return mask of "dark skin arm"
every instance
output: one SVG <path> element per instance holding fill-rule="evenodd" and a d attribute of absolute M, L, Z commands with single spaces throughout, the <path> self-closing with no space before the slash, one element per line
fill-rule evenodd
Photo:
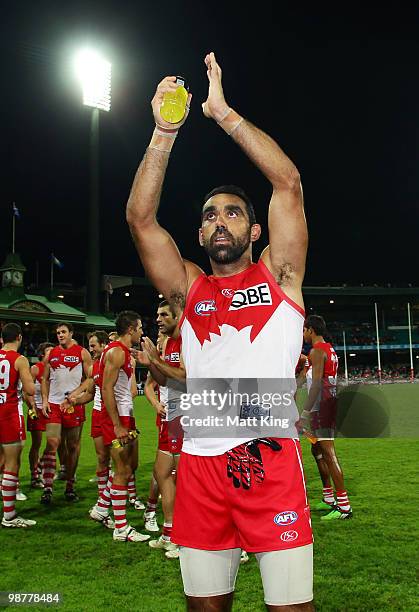
<path fill-rule="evenodd" d="M 129 442 L 128 430 L 122 426 L 120 420 L 114 393 L 114 388 L 118 378 L 119 372 L 125 361 L 124 351 L 119 347 L 114 347 L 107 352 L 105 359 L 105 366 L 103 376 L 102 397 L 108 413 L 114 426 L 115 436 L 120 442 L 123 445 Z"/>

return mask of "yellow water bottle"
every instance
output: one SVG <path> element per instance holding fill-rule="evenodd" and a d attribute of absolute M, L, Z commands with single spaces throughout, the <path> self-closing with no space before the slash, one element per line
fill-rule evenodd
<path fill-rule="evenodd" d="M 178 86 L 175 92 L 166 92 L 163 97 L 163 102 L 160 108 L 160 115 L 166 122 L 174 124 L 179 123 L 185 116 L 189 89 L 184 78 L 180 76 L 176 76 L 176 83 Z"/>

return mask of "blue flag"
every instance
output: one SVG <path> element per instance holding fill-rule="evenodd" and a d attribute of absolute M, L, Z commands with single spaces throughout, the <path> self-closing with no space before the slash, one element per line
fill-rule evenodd
<path fill-rule="evenodd" d="M 59 268 L 62 269 L 64 266 L 64 264 L 57 259 L 54 254 L 51 254 L 52 260 L 55 265 Z"/>
<path fill-rule="evenodd" d="M 20 219 L 20 213 L 15 203 L 13 201 L 13 212 L 14 216 L 18 219 Z"/>

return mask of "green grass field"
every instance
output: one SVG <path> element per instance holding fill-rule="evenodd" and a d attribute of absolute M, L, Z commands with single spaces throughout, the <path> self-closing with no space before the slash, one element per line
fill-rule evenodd
<path fill-rule="evenodd" d="M 346 477 L 347 487 L 354 511 L 354 520 L 324 524 L 313 512 L 313 526 L 315 537 L 315 609 L 326 612 L 395 610 L 403 612 L 419 610 L 417 595 L 418 540 L 417 511 L 419 504 L 418 473 L 418 437 L 401 437 L 418 433 L 419 387 L 415 385 L 388 385 L 379 390 L 375 387 L 363 387 L 357 400 L 362 403 L 362 393 L 374 397 L 382 393 L 391 414 L 391 430 L 399 437 L 376 439 L 338 439 L 336 446 Z M 39 505 L 40 491 L 29 491 L 28 442 L 24 452 L 21 474 L 22 489 L 28 494 L 28 501 L 18 503 L 18 510 L 23 516 L 38 520 L 37 527 L 25 530 L 0 530 L 1 564 L 0 591 L 39 592 L 60 592 L 64 601 L 59 609 L 73 612 L 118 609 L 151 612 L 175 612 L 184 610 L 184 601 L 178 560 L 166 560 L 162 551 L 154 551 L 145 543 L 131 544 L 112 542 L 112 532 L 89 520 L 86 513 L 96 499 L 96 487 L 87 481 L 95 472 L 94 448 L 85 425 L 77 486 L 80 502 L 72 506 L 63 499 L 64 482 L 57 482 L 52 507 Z M 137 398 L 136 415 L 142 431 L 140 456 L 141 464 L 137 477 L 139 494 L 146 499 L 157 439 L 154 414 L 144 398 Z M 249 562 L 239 569 L 234 608 L 238 612 L 264 610 L 262 589 L 256 560 L 252 555 Z M 302 441 L 309 498 L 312 503 L 320 499 L 321 485 L 308 442 Z M 142 513 L 129 509 L 129 520 L 134 527 L 143 528 Z M 31 606 L 30 610 L 41 610 L 45 607 Z"/>

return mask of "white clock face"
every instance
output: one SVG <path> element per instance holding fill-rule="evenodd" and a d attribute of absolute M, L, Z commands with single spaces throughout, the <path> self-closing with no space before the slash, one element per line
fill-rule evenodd
<path fill-rule="evenodd" d="M 7 286 L 10 285 L 12 277 L 12 275 L 11 271 L 5 271 L 3 275 L 3 286 Z"/>
<path fill-rule="evenodd" d="M 18 285 L 20 285 L 22 282 L 22 273 L 18 271 L 14 271 L 12 275 L 13 283 L 13 284 Z"/>

